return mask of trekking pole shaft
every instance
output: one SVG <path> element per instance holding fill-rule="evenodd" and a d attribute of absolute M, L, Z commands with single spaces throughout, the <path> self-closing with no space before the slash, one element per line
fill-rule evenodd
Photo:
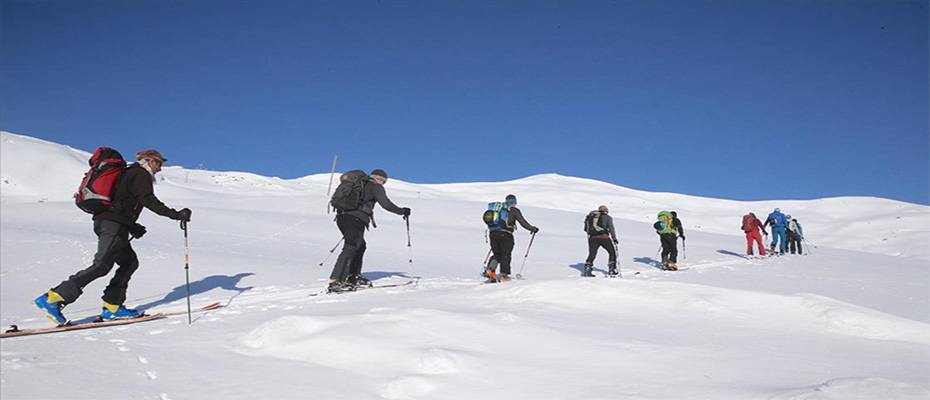
<path fill-rule="evenodd" d="M 408 243 L 407 242 L 408 252 L 408 262 L 411 263 L 413 262 L 412 257 L 412 249 L 410 233 L 410 222 L 409 215 L 408 215 L 404 217 L 404 218 L 406 222 L 406 227 Z"/>
<path fill-rule="evenodd" d="M 521 278 L 522 276 L 522 271 L 524 270 L 530 249 L 531 249 L 536 233 L 531 234 L 531 239 L 528 245 L 520 270 L 518 274 Z"/>
<path fill-rule="evenodd" d="M 188 235 L 187 222 L 182 220 L 181 226 L 184 233 L 185 249 L 185 273 L 186 279 L 187 301 L 187 306 L 189 325 L 193 324 L 192 323 L 191 306 L 191 300 L 190 302 L 191 294 L 190 288 L 189 267 L 189 246 Z"/>
<path fill-rule="evenodd" d="M 323 261 L 322 261 L 317 265 L 322 266 L 323 266 L 327 260 L 331 257 L 334 252 L 343 241 L 345 237 L 341 238 L 340 239 L 329 252 Z"/>

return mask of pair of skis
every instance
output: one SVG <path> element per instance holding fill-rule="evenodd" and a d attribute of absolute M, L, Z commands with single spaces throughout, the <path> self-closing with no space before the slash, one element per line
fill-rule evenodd
<path fill-rule="evenodd" d="M 330 292 L 325 289 L 319 292 L 312 293 L 308 296 L 313 297 L 323 295 L 333 295 L 358 292 L 374 289 L 385 288 L 399 287 L 408 286 L 414 284 L 417 280 L 412 279 L 406 281 L 390 284 L 381 284 L 377 285 L 373 284 L 369 286 L 360 286 L 352 290 L 347 290 L 334 292 Z"/>
<path fill-rule="evenodd" d="M 80 330 L 118 326 L 163 319 L 173 316 L 184 315 L 188 313 L 185 309 L 184 311 L 162 312 L 150 315 L 144 315 L 133 318 L 116 319 L 98 322 L 90 322 L 71 324 L 70 323 L 53 327 L 45 328 L 20 329 L 17 325 L 11 325 L 9 329 L 0 334 L 0 338 L 18 337 Z M 215 302 L 192 311 L 203 312 L 217 309 L 224 306 L 219 302 Z"/>

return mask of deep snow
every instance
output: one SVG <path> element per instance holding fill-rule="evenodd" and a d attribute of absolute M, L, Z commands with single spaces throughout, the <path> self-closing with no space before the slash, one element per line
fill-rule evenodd
<path fill-rule="evenodd" d="M 421 185 L 392 180 L 385 187 L 395 203 L 412 208 L 410 249 L 402 219 L 378 209 L 379 228 L 369 231 L 365 273 L 379 283 L 418 278 L 416 285 L 331 296 L 307 296 L 322 290 L 336 255 L 319 267 L 340 236 L 325 208 L 328 173 L 287 180 L 244 173 L 169 168 L 160 174 L 155 193 L 171 207 L 191 207 L 191 269 L 194 306 L 221 300 L 227 308 L 199 315 L 190 327 L 184 317 L 127 326 L 0 341 L 0 395 L 4 399 L 67 398 L 91 399 L 320 398 L 452 399 L 499 398 L 595 399 L 930 399 L 930 207 L 874 198 L 839 198 L 804 201 L 741 202 L 634 190 L 591 180 L 549 174 L 509 182 Z M 90 263 L 96 245 L 89 219 L 69 201 L 86 167 L 86 152 L 4 131 L 0 145 L 0 323 L 40 327 L 49 323 L 29 303 L 35 296 Z M 150 232 L 134 244 L 142 265 L 131 281 L 128 304 L 154 311 L 184 309 L 183 237 L 176 223 L 145 211 L 141 220 Z M 482 286 L 477 272 L 487 251 L 480 215 L 486 202 L 500 199 L 515 192 L 529 221 L 542 228 L 525 263 L 525 280 Z M 745 242 L 738 228 L 741 214 L 751 210 L 761 217 L 777 205 L 803 222 L 806 236 L 819 246 L 810 255 L 744 260 Z M 580 278 L 577 269 L 587 253 L 581 219 L 600 203 L 609 205 L 620 233 L 622 279 Z M 663 272 L 653 266 L 658 241 L 650 225 L 660 209 L 677 209 L 688 233 L 686 271 Z M 78 320 L 97 313 L 105 278 L 88 285 L 83 297 L 64 311 Z M 520 270 L 530 235 L 518 230 L 513 269 Z M 604 268 L 607 254 L 600 253 L 596 266 Z"/>

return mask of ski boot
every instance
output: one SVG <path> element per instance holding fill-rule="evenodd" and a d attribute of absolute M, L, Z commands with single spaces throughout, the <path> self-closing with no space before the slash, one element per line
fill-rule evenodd
<path fill-rule="evenodd" d="M 611 277 L 615 277 L 619 276 L 619 272 L 616 265 L 615 264 L 611 264 L 610 266 L 609 264 L 608 276 Z"/>
<path fill-rule="evenodd" d="M 368 288 L 373 286 L 370 280 L 360 274 L 356 275 L 353 275 L 348 278 L 348 283 L 357 288 L 361 287 Z"/>
<path fill-rule="evenodd" d="M 502 273 L 498 275 L 498 282 L 502 283 L 505 282 L 509 282 L 511 279 L 509 275 L 510 274 L 506 274 Z"/>
<path fill-rule="evenodd" d="M 678 268 L 677 264 L 673 262 L 669 262 L 666 266 L 667 270 L 672 271 L 677 271 L 678 269 Z"/>
<path fill-rule="evenodd" d="M 327 288 L 326 293 L 339 293 L 351 291 L 355 290 L 355 287 L 348 282 L 344 281 L 331 280 Z"/>
<path fill-rule="evenodd" d="M 104 301 L 100 319 L 104 321 L 118 319 L 136 318 L 144 315 L 143 313 L 137 310 L 127 308 L 123 305 L 116 305 L 105 302 Z"/>
<path fill-rule="evenodd" d="M 498 281 L 498 277 L 494 269 L 490 268 L 487 268 L 486 271 L 487 279 L 486 283 L 497 283 Z"/>
<path fill-rule="evenodd" d="M 581 276 L 584 277 L 594 277 L 593 270 L 593 265 L 586 264 L 583 271 Z"/>
<path fill-rule="evenodd" d="M 64 316 L 61 310 L 65 307 L 64 300 L 60 295 L 50 290 L 47 293 L 43 294 L 34 300 L 34 304 L 45 313 L 47 317 L 58 325 L 64 325 L 68 323 L 68 320 Z"/>

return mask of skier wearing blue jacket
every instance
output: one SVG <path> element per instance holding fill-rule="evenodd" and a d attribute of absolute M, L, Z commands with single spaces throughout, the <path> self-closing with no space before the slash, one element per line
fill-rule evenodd
<path fill-rule="evenodd" d="M 788 223 L 787 217 L 781 212 L 779 208 L 775 208 L 773 212 L 769 214 L 766 220 L 764 228 L 770 225 L 772 226 L 772 241 L 770 247 L 772 253 L 775 253 L 776 243 L 779 247 L 779 255 L 786 253 L 788 247 L 786 230 Z"/>

